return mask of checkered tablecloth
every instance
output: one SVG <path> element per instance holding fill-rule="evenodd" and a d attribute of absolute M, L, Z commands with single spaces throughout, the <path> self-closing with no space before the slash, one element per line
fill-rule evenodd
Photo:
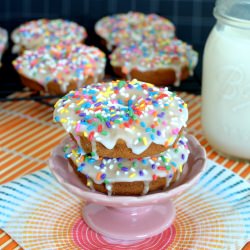
<path fill-rule="evenodd" d="M 53 108 L 31 100 L 24 100 L 22 101 L 0 103 L 0 121 L 1 147 L 0 151 L 1 157 L 1 163 L 0 167 L 1 173 L 0 184 L 8 182 L 14 179 L 45 167 L 47 166 L 47 162 L 51 149 L 58 144 L 65 135 L 65 133 L 62 128 L 52 122 Z M 220 155 L 212 149 L 204 137 L 202 133 L 200 121 L 200 109 L 201 97 L 182 92 L 178 94 L 188 103 L 189 113 L 188 132 L 196 136 L 200 142 L 205 147 L 208 158 L 230 169 L 245 179 L 250 180 L 250 163 L 230 160 Z M 9 249 L 21 249 L 5 232 L 0 230 L 0 249 L 6 250 Z M 15 96 L 22 97 L 27 95 L 27 93 L 16 93 Z"/>

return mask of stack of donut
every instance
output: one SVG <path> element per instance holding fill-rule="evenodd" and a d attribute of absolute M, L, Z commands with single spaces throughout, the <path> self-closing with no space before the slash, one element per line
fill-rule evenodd
<path fill-rule="evenodd" d="M 63 153 L 78 176 L 88 188 L 110 195 L 142 195 L 158 191 L 166 190 L 169 186 L 179 178 L 188 158 L 189 153 L 186 136 L 183 132 L 188 118 L 188 111 L 184 101 L 166 88 L 158 88 L 151 84 L 135 80 L 129 81 L 118 80 L 111 82 L 94 84 L 68 93 L 55 104 L 54 120 L 60 123 L 69 134 L 70 138 L 61 149 Z"/>
<path fill-rule="evenodd" d="M 176 86 L 180 86 L 180 81 L 186 79 L 193 74 L 193 69 L 197 66 L 198 54 L 193 50 L 191 46 L 183 42 L 175 37 L 175 29 L 173 24 L 167 19 L 154 14 L 146 15 L 136 12 L 130 12 L 126 14 L 118 14 L 105 17 L 98 21 L 95 27 L 96 32 L 101 38 L 103 42 L 112 53 L 110 57 L 111 61 L 111 65 L 118 76 L 127 79 L 137 78 L 139 80 L 150 82 L 156 85 L 166 85 L 173 84 Z"/>

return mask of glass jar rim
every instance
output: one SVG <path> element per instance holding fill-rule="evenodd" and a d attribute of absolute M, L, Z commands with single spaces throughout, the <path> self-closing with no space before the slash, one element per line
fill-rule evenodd
<path fill-rule="evenodd" d="M 234 26 L 242 28 L 250 29 L 250 20 L 237 18 L 226 14 L 218 10 L 219 9 L 215 7 L 213 11 L 213 14 L 217 20 L 223 21 L 223 22 L 232 26 Z"/>

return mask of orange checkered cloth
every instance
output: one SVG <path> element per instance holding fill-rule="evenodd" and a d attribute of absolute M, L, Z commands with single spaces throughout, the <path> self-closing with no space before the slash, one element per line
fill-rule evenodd
<path fill-rule="evenodd" d="M 53 108 L 31 100 L 25 100 L 21 101 L 5 102 L 0 104 L 0 123 L 1 145 L 0 150 L 1 158 L 0 173 L 1 171 L 0 184 L 8 182 L 14 179 L 38 170 L 47 166 L 47 160 L 53 147 L 57 145 L 65 135 L 64 130 L 52 121 Z M 211 147 L 203 136 L 200 121 L 201 97 L 182 92 L 178 94 L 188 103 L 189 113 L 188 132 L 196 137 L 205 148 L 207 153 L 208 158 L 230 169 L 245 179 L 250 180 L 250 163 L 242 161 L 237 161 L 228 159 L 220 155 L 215 151 Z M 9 235 L 7 235 L 4 231 L 0 230 L 0 249 L 6 250 L 9 249 L 22 249 Z M 29 93 L 16 93 L 11 97 L 25 97 Z"/>

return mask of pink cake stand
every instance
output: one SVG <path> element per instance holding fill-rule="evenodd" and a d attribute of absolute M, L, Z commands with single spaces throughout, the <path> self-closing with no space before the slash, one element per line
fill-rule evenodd
<path fill-rule="evenodd" d="M 49 162 L 50 169 L 60 184 L 70 192 L 87 201 L 83 208 L 83 218 L 90 228 L 103 235 L 110 238 L 122 240 L 139 240 L 159 234 L 166 229 L 173 223 L 175 216 L 175 208 L 171 199 L 192 187 L 198 181 L 201 174 L 205 167 L 206 156 L 205 151 L 193 136 L 188 135 L 190 153 L 189 158 L 180 179 L 176 182 L 166 191 L 159 192 L 142 196 L 110 196 L 89 190 L 79 179 L 74 173 L 72 168 L 68 162 L 63 156 L 62 147 L 69 138 L 67 138 L 58 146 L 53 150 Z"/>

